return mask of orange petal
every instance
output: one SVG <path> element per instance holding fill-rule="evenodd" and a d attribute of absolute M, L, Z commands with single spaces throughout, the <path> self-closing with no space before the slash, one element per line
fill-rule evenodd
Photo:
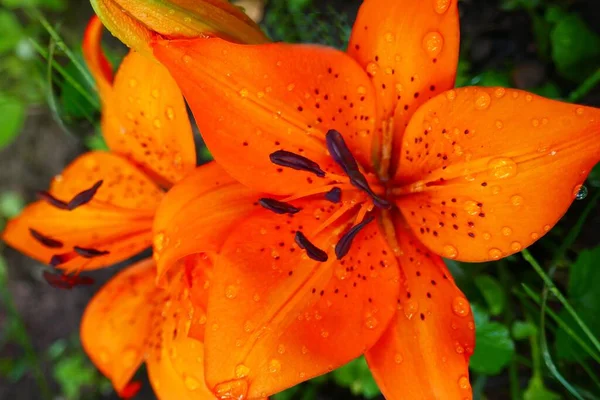
<path fill-rule="evenodd" d="M 102 23 L 97 16 L 93 16 L 88 23 L 84 36 L 82 48 L 86 63 L 96 83 L 101 98 L 107 97 L 111 89 L 113 78 L 113 70 L 101 47 L 101 41 L 103 29 Z"/>
<path fill-rule="evenodd" d="M 161 307 L 157 308 L 153 322 L 153 330 L 146 345 L 148 349 L 148 355 L 146 360 L 150 381 L 158 398 L 184 400 L 213 399 L 215 398 L 206 386 L 204 379 L 204 345 L 202 341 L 189 337 L 191 327 L 200 325 L 203 330 L 206 321 L 205 310 L 206 304 L 193 303 L 189 292 L 193 285 L 198 285 L 200 291 L 204 290 L 204 281 L 189 282 L 188 276 L 198 277 L 194 270 L 201 270 L 208 267 L 201 259 L 195 258 L 190 265 L 185 266 L 194 269 L 186 274 L 181 269 L 169 287 L 169 291 Z"/>
<path fill-rule="evenodd" d="M 600 142 L 597 134 L 600 129 L 600 110 L 548 100 L 522 91 L 499 88 L 464 88 L 446 92 L 422 106 L 412 119 L 403 140 L 402 157 L 396 180 L 396 203 L 421 241 L 438 254 L 466 261 L 483 261 L 500 258 L 518 252 L 545 234 L 563 215 L 575 197 L 590 170 L 600 158 Z"/>
<path fill-rule="evenodd" d="M 456 286 L 442 259 L 427 250 L 410 231 L 403 221 L 398 220 L 395 225 L 399 251 L 398 259 L 404 281 L 399 299 L 398 312 L 379 342 L 366 353 L 367 360 L 375 378 L 386 399 L 391 400 L 411 400 L 432 399 L 463 400 L 472 398 L 468 375 L 468 361 L 474 349 L 475 340 L 473 319 L 468 301 Z"/>
<path fill-rule="evenodd" d="M 126 269 L 117 275 L 98 292 L 88 305 L 83 316 L 81 326 L 81 339 L 83 347 L 91 359 L 101 372 L 110 379 L 117 392 L 122 391 L 143 361 L 144 351 L 143 345 L 150 331 L 152 310 L 160 298 L 154 284 L 155 272 L 155 265 L 152 260 L 148 259 Z"/>
<path fill-rule="evenodd" d="M 336 260 L 332 250 L 345 225 L 332 225 L 316 237 L 312 234 L 321 223 L 340 207 L 324 201 L 314 200 L 297 203 L 303 210 L 294 216 L 276 215 L 266 210 L 258 211 L 235 227 L 215 262 L 214 274 L 210 282 L 206 336 L 206 378 L 208 384 L 218 396 L 245 396 L 254 399 L 266 396 L 333 369 L 360 355 L 378 339 L 395 312 L 399 278 L 396 262 L 374 221 L 358 234 L 348 255 L 341 261 Z M 329 253 L 329 261 L 323 263 L 312 260 L 294 242 L 295 230 L 302 230 L 314 244 Z"/>
<path fill-rule="evenodd" d="M 167 70 L 155 61 L 132 51 L 122 62 L 112 85 L 111 69 L 101 48 L 102 26 L 98 19 L 93 18 L 89 24 L 83 45 L 86 62 L 96 81 L 102 101 L 103 111 L 102 126 L 103 134 L 111 150 L 126 157 L 139 165 L 164 183 L 172 183 L 179 180 L 196 166 L 196 156 L 192 131 L 185 104 L 181 92 Z"/>
<path fill-rule="evenodd" d="M 253 46 L 236 45 L 219 39 L 188 40 L 159 41 L 154 44 L 155 54 L 171 72 L 180 85 L 194 113 L 202 135 L 216 160 L 237 180 L 258 191 L 283 195 L 313 188 L 324 180 L 310 173 L 281 168 L 269 162 L 269 154 L 281 149 L 298 153 L 318 163 L 325 171 L 340 171 L 328 155 L 325 143 L 325 133 L 330 129 L 335 129 L 342 133 L 353 153 L 365 168 L 370 166 L 371 140 L 375 115 L 374 94 L 367 76 L 345 53 L 323 47 L 280 44 Z"/>
<path fill-rule="evenodd" d="M 260 196 L 234 180 L 215 161 L 198 168 L 169 191 L 157 212 L 154 222 L 154 254 L 158 267 L 158 280 L 179 260 L 191 254 L 202 253 L 212 253 L 218 251 L 236 222 L 256 208 L 256 202 Z"/>
<path fill-rule="evenodd" d="M 53 196 L 62 201 L 68 201 L 78 194 L 102 180 L 102 184 L 90 202 L 71 211 L 59 209 L 45 201 L 39 201 L 27 207 L 21 215 L 9 222 L 3 234 L 3 240 L 13 247 L 26 254 L 47 264 L 55 254 L 67 254 L 70 261 L 58 266 L 68 271 L 77 271 L 83 269 L 94 269 L 113 264 L 128 258 L 151 245 L 151 230 L 154 213 L 162 196 L 160 189 L 146 176 L 124 159 L 110 153 L 90 152 L 78 158 L 53 180 L 50 191 Z M 108 252 L 109 254 L 90 258 L 75 257 L 74 246 Z M 30 228 L 47 238 L 58 242 L 51 246 L 45 245 L 39 240 L 35 240 Z"/>
<path fill-rule="evenodd" d="M 390 161 L 397 162 L 395 155 L 400 151 L 402 134 L 410 118 L 420 105 L 435 95 L 454 86 L 459 50 L 459 22 L 457 0 L 365 0 L 361 6 L 353 29 L 348 51 L 371 76 L 377 94 L 381 126 L 377 126 L 378 143 L 382 148 L 379 161 L 384 174 L 387 173 Z"/>

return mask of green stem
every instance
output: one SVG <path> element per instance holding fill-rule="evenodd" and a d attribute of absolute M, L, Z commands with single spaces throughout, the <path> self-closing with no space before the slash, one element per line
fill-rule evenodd
<path fill-rule="evenodd" d="M 570 93 L 567 99 L 570 102 L 578 102 L 596 86 L 600 83 L 600 68 L 599 68 L 583 82 L 580 86 Z"/>
<path fill-rule="evenodd" d="M 600 343 L 586 323 L 582 320 L 574 309 L 564 296 L 555 285 L 548 275 L 544 271 L 540 265 L 534 258 L 526 248 L 522 253 L 522 254 L 525 259 L 534 269 L 542 279 L 549 290 L 560 302 L 567 311 L 573 318 L 597 350 L 600 351 Z"/>
<path fill-rule="evenodd" d="M 498 269 L 500 281 L 506 294 L 507 303 L 505 307 L 503 316 L 505 325 L 509 327 L 513 324 L 514 320 L 512 303 L 511 301 L 512 287 L 510 274 L 507 269 L 506 263 L 503 260 L 498 263 L 499 268 Z M 518 400 L 522 398 L 521 390 L 519 381 L 518 366 L 518 360 L 514 354 L 509 365 L 509 375 L 511 399 Z"/>

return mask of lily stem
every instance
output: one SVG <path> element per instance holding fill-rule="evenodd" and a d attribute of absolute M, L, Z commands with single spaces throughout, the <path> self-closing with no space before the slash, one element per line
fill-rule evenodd
<path fill-rule="evenodd" d="M 600 68 L 591 75 L 578 87 L 569 94 L 567 98 L 568 102 L 578 102 L 596 86 L 600 83 Z"/>

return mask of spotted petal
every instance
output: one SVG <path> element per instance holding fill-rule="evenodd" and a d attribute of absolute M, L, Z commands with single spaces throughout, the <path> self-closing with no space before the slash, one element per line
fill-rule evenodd
<path fill-rule="evenodd" d="M 257 191 L 285 195 L 313 189 L 324 180 L 311 173 L 286 169 L 272 163 L 269 158 L 270 154 L 281 149 L 297 153 L 318 163 L 323 170 L 340 172 L 327 153 L 324 134 L 330 129 L 335 129 L 342 133 L 354 155 L 366 169 L 370 167 L 371 138 L 375 121 L 374 95 L 368 78 L 362 69 L 348 56 L 335 50 L 316 46 L 277 44 L 250 46 L 237 45 L 216 38 L 210 39 L 158 41 L 154 44 L 155 55 L 169 70 L 181 87 L 193 111 L 202 135 L 216 160 L 236 179 Z"/>
<path fill-rule="evenodd" d="M 475 346 L 474 323 L 469 304 L 454 282 L 442 259 L 423 246 L 401 218 L 397 218 L 395 226 L 398 245 L 398 260 L 403 278 L 398 304 L 398 312 L 386 331 L 376 345 L 366 353 L 367 361 L 382 392 L 387 400 L 413 400 L 430 399 L 463 400 L 473 398 L 468 376 L 468 363 Z"/>
<path fill-rule="evenodd" d="M 376 222 L 371 223 L 358 234 L 350 251 L 341 261 L 336 261 L 333 248 L 345 226 L 334 224 L 315 236 L 316 228 L 340 207 L 321 200 L 306 200 L 296 204 L 304 210 L 294 216 L 276 215 L 266 210 L 258 211 L 237 226 L 226 242 L 215 264 L 214 276 L 210 283 L 206 337 L 206 378 L 209 386 L 219 395 L 241 393 L 252 399 L 264 397 L 340 366 L 361 354 L 375 343 L 395 312 L 399 278 L 396 262 L 380 232 Z M 296 231 L 303 231 L 315 245 L 329 253 L 329 262 L 319 262 L 309 257 L 294 241 Z"/>
<path fill-rule="evenodd" d="M 412 115 L 420 105 L 435 95 L 453 87 L 457 68 L 459 48 L 459 24 L 457 0 L 365 0 L 361 6 L 353 29 L 348 52 L 369 73 L 376 91 L 380 124 L 376 129 L 376 140 L 381 152 L 378 156 L 378 162 L 383 174 L 387 174 L 391 162 L 392 174 L 395 169 L 404 131 Z"/>
<path fill-rule="evenodd" d="M 421 106 L 411 121 L 403 140 L 400 165 L 395 181 L 398 206 L 421 241 L 438 254 L 466 261 L 482 261 L 498 259 L 521 250 L 545 234 L 563 215 L 576 196 L 587 175 L 600 158 L 600 110 L 545 99 L 535 95 L 516 90 L 470 87 L 450 91 Z"/>

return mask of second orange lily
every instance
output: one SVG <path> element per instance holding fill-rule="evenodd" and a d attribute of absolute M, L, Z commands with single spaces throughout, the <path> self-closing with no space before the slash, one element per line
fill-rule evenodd
<path fill-rule="evenodd" d="M 565 212 L 600 155 L 600 110 L 552 101 L 522 91 L 500 88 L 453 88 L 458 57 L 459 35 L 457 3 L 453 0 L 365 0 L 353 29 L 348 54 L 324 47 L 280 44 L 244 46 L 217 39 L 155 40 L 154 54 L 176 78 L 197 118 L 203 136 L 216 161 L 238 182 L 197 185 L 185 180 L 167 195 L 155 218 L 155 254 L 161 278 L 184 256 L 204 252 L 213 254 L 215 266 L 210 280 L 205 339 L 205 369 L 207 384 L 218 398 L 261 398 L 331 370 L 364 353 L 386 399 L 472 398 L 467 363 L 474 347 L 474 326 L 469 304 L 454 283 L 441 257 L 474 262 L 500 259 L 525 248 L 545 234 Z"/>

